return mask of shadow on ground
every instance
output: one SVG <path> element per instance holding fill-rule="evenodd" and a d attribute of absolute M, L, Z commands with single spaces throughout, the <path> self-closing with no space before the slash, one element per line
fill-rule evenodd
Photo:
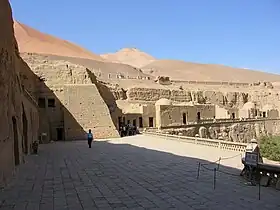
<path fill-rule="evenodd" d="M 71 210 L 90 209 L 188 209 L 279 209 L 279 192 L 270 188 L 262 188 L 262 196 L 260 202 L 258 198 L 258 188 L 245 185 L 243 179 L 239 177 L 240 170 L 224 166 L 219 168 L 234 175 L 217 173 L 216 189 L 213 189 L 213 171 L 204 169 L 200 173 L 199 179 L 197 179 L 197 170 L 198 162 L 208 163 L 207 168 L 211 169 L 215 166 L 206 160 L 174 155 L 169 153 L 152 150 L 127 144 L 122 144 L 121 139 L 116 144 L 109 141 L 97 141 L 93 143 L 93 148 L 89 149 L 86 142 L 59 142 L 41 146 L 38 156 L 29 156 L 27 164 L 21 166 L 16 178 L 13 183 L 0 194 L 0 204 L 1 208 L 39 209 L 67 209 Z"/>

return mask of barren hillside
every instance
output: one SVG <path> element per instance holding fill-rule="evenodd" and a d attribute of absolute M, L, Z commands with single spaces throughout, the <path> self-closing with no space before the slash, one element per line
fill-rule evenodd
<path fill-rule="evenodd" d="M 162 75 L 171 77 L 172 80 L 189 80 L 212 81 L 221 81 L 244 82 L 269 81 L 280 81 L 280 75 L 263 72 L 244 69 L 228 67 L 228 66 L 209 64 L 200 64 L 181 61 L 173 60 L 157 60 L 143 67 L 142 68 L 143 72 L 155 76 Z"/>
<path fill-rule="evenodd" d="M 141 70 L 131 66 L 124 64 L 118 63 L 114 63 L 98 61 L 90 59 L 87 59 L 71 57 L 52 55 L 42 55 L 34 53 L 30 54 L 25 53 L 21 53 L 21 55 L 28 64 L 30 60 L 35 60 L 33 59 L 40 60 L 57 60 L 71 62 L 71 63 L 81 65 L 92 70 L 96 75 L 98 77 L 104 80 L 108 79 L 117 79 L 117 75 L 121 75 L 125 77 L 125 78 L 129 77 L 130 78 L 135 78 L 138 76 L 146 77 L 150 75 L 143 74 Z M 109 77 L 110 74 L 110 78 Z"/>
<path fill-rule="evenodd" d="M 100 57 L 100 56 L 93 53 L 74 44 L 47 34 L 42 33 L 24 24 L 14 21 L 15 36 L 17 40 L 19 47 L 20 52 L 24 52 L 37 53 L 45 54 L 60 55 L 72 57 L 77 57 L 91 59 L 101 61 L 105 60 Z"/>
<path fill-rule="evenodd" d="M 112 62 L 118 63 L 122 63 L 126 64 L 139 68 L 148 64 L 156 60 L 155 58 L 150 55 L 135 48 L 124 48 L 114 53 L 110 53 L 101 55 L 101 57 L 102 57 Z"/>
<path fill-rule="evenodd" d="M 97 74 L 99 73 L 104 80 L 111 76 L 110 80 L 121 74 L 125 78 L 150 75 L 155 76 L 168 76 L 173 80 L 188 80 L 211 81 L 251 82 L 262 81 L 270 81 L 275 82 L 280 81 L 280 75 L 244 69 L 234 68 L 222 65 L 206 64 L 200 64 L 174 60 L 157 60 L 150 55 L 135 48 L 124 48 L 115 53 L 110 53 L 102 55 L 96 55 L 74 44 L 40 32 L 25 25 L 15 21 L 14 27 L 15 31 L 15 35 L 18 43 L 20 52 L 26 52 L 40 54 L 51 55 L 47 59 L 52 59 L 65 60 L 85 66 L 94 70 Z M 142 85 L 146 84 L 146 81 L 141 81 Z"/>

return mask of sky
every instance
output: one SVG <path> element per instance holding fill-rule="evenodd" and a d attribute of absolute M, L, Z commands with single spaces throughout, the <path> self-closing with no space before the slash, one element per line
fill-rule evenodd
<path fill-rule="evenodd" d="M 16 0 L 10 0 L 13 11 L 13 15 L 15 19 L 38 30 L 75 43 L 95 53 L 100 54 L 117 51 L 122 48 L 135 47 L 159 59 L 174 59 L 192 62 L 222 64 L 230 66 L 260 70 L 280 74 L 280 0 L 160 0 L 85 0 L 81 1 L 67 0 L 50 0 L 44 1 L 26 0 L 22 1 Z"/>

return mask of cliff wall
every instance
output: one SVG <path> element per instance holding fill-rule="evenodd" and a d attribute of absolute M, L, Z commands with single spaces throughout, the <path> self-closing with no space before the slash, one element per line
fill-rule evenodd
<path fill-rule="evenodd" d="M 23 67 L 28 72 L 28 68 L 19 56 L 17 44 L 14 37 L 12 13 L 10 5 L 8 0 L 0 0 L 0 29 L 1 33 L 0 46 L 0 102 L 1 100 L 0 110 L 0 186 L 8 182 L 14 172 L 15 167 L 24 161 L 24 154 L 30 153 L 30 148 L 33 140 L 37 138 L 38 124 L 36 125 L 38 118 L 37 107 L 36 103 L 32 102 L 23 88 L 22 90 L 22 84 L 20 74 Z"/>

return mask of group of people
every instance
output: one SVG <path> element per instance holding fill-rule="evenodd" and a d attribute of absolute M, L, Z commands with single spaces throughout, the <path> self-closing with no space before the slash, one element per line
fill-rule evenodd
<path fill-rule="evenodd" d="M 133 125 L 129 124 L 120 124 L 119 128 L 119 132 L 121 137 L 135 135 L 138 133 L 137 127 Z"/>

